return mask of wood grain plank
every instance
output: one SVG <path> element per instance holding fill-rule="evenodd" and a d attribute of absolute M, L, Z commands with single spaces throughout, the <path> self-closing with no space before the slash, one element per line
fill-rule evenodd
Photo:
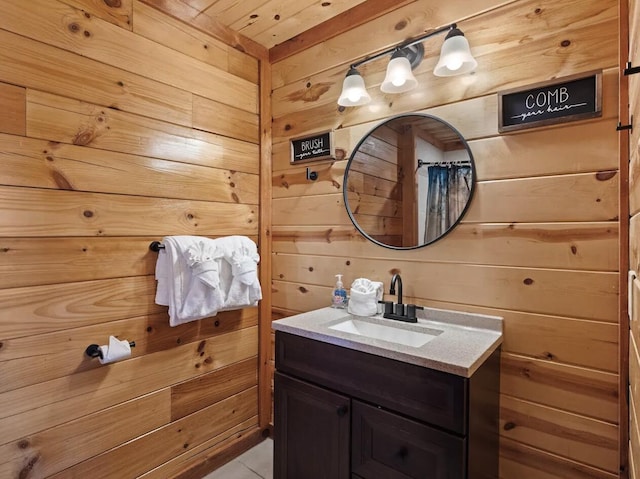
<path fill-rule="evenodd" d="M 476 183 L 476 191 L 469 207 L 463 219 L 463 223 L 496 223 L 547 222 L 612 221 L 617 220 L 618 191 L 617 172 L 613 170 L 587 174 L 565 175 L 540 178 L 487 181 Z M 277 198 L 273 200 L 274 216 L 274 225 L 284 226 L 291 225 L 348 225 L 350 222 L 340 193 L 320 196 L 305 196 L 294 198 Z"/>
<path fill-rule="evenodd" d="M 191 322 L 170 328 L 168 314 L 164 312 L 134 318 L 112 321 L 107 321 L 88 326 L 59 331 L 2 340 L 3 345 L 0 351 L 0 373 L 3 377 L 0 392 L 11 390 L 102 367 L 99 362 L 86 356 L 83 352 L 89 344 L 107 344 L 110 334 L 122 339 L 134 340 L 136 345 L 132 350 L 131 358 L 171 349 L 176 345 L 205 340 L 218 335 L 258 325 L 256 308 L 246 308 L 242 310 L 221 312 L 213 319 Z"/>
<path fill-rule="evenodd" d="M 566 9 L 550 0 L 540 2 L 528 1 L 515 2 L 479 16 L 465 20 L 461 27 L 469 41 L 478 64 L 473 80 L 462 84 L 457 78 L 443 83 L 461 88 L 475 90 L 479 82 L 507 80 L 520 69 L 520 74 L 534 76 L 527 82 L 541 81 L 533 78 L 542 73 L 552 71 L 551 65 L 556 65 L 556 76 L 565 76 L 567 72 L 614 66 L 616 61 L 617 3 L 611 0 L 600 2 L 583 2 L 571 0 L 563 5 Z M 428 8 L 421 2 L 412 3 L 364 25 L 359 26 L 278 62 L 273 65 L 273 85 L 275 90 L 285 85 L 308 78 L 316 73 L 340 67 L 344 76 L 350 63 L 393 46 L 407 39 L 456 21 L 469 13 L 468 8 L 455 4 L 444 4 L 431 1 Z M 429 97 L 433 86 L 438 85 L 442 79 L 434 78 L 431 72 L 436 63 L 442 39 L 424 41 L 425 60 L 415 71 L 416 77 L 428 72 Z M 376 61 L 363 66 L 361 72 L 369 85 L 378 86 L 384 77 L 385 61 Z M 600 51 L 592 52 L 585 46 L 590 42 L 585 30 L 593 30 L 591 34 L 599 36 Z M 486 24 L 497 24 L 505 18 L 510 18 L 509 29 L 487 29 Z M 476 11 L 495 6 L 495 1 L 474 2 Z M 561 36 L 571 41 L 572 48 L 561 47 Z M 427 98 L 425 93 L 416 97 L 409 95 L 422 103 Z M 385 97 L 372 89 L 376 99 Z M 503 60 L 505 55 L 510 57 L 511 63 L 496 60 Z M 535 60 L 534 64 L 527 65 L 525 59 Z M 496 65 L 501 65 L 501 72 L 496 72 Z M 335 80 L 342 80 L 336 71 Z M 606 58 L 604 66 L 601 61 Z"/>
<path fill-rule="evenodd" d="M 254 422 L 253 418 L 257 411 L 257 392 L 255 387 L 229 397 L 180 420 L 167 425 L 110 450 L 105 449 L 104 453 L 79 464 L 53 477 L 59 479 L 91 477 L 136 477 L 157 467 L 168 461 L 205 443 L 211 447 L 251 426 Z"/>
<path fill-rule="evenodd" d="M 500 479 L 520 478 L 535 479 L 555 479 L 559 478 L 568 479 L 617 479 L 620 475 L 605 471 L 529 446 L 501 436 L 500 443 Z"/>
<path fill-rule="evenodd" d="M 27 436 L 0 446 L 0 476 L 5 477 L 48 477 L 95 455 L 143 435 L 170 422 L 170 412 L 169 391 L 165 389 L 89 415 L 41 432 Z"/>
<path fill-rule="evenodd" d="M 343 177 L 347 161 L 334 161 L 320 164 L 293 167 L 272 172 L 272 192 L 273 198 L 296 197 L 310 195 L 315 195 L 335 193 L 342 191 Z M 317 180 L 309 182 L 306 177 L 306 168 L 310 168 L 318 174 Z M 288 151 L 289 156 L 286 162 L 290 156 L 290 148 Z"/>
<path fill-rule="evenodd" d="M 21 87 L 4 83 L 0 83 L 0 104 L 2 108 L 0 111 L 0 132 L 18 135 L 25 135 L 26 131 L 26 90 Z"/>
<path fill-rule="evenodd" d="M 274 293 L 274 305 L 296 310 L 301 308 L 287 306 L 303 299 L 299 295 L 303 295 L 320 285 L 331 286 L 334 273 L 339 272 L 344 273 L 344 281 L 347 286 L 356 278 L 361 277 L 387 282 L 393 272 L 401 272 L 405 279 L 404 294 L 424 300 L 434 300 L 544 314 L 617 322 L 617 282 L 615 273 L 545 270 L 460 264 L 420 263 L 409 263 L 398 265 L 397 261 L 388 260 L 350 259 L 346 266 L 344 258 L 332 258 L 315 256 L 295 257 L 287 255 L 273 255 L 273 277 L 291 283 Z M 281 296 L 287 292 L 294 292 L 290 300 Z M 485 284 L 484 288 L 478 289 L 477 284 Z"/>
<path fill-rule="evenodd" d="M 194 95 L 193 102 L 193 127 L 209 132 L 243 141 L 259 144 L 260 135 L 259 130 L 259 116 L 227 105 Z"/>
<path fill-rule="evenodd" d="M 337 155 L 338 159 L 348 158 L 357 143 L 383 120 L 388 117 L 376 114 L 380 107 L 369 109 L 356 109 L 348 113 L 359 116 L 352 122 L 346 123 L 342 117 L 345 113 L 336 112 L 332 104 L 329 109 L 317 108 L 307 103 L 304 108 L 304 114 L 295 113 L 273 121 L 275 125 L 284 126 L 284 131 L 279 127 L 274 132 L 274 170 L 279 171 L 290 167 L 290 151 L 289 138 L 293 135 L 286 133 L 301 121 L 300 126 L 310 132 L 317 131 L 323 127 L 333 128 Z M 420 110 L 416 113 L 425 113 L 437 116 L 450 123 L 469 141 L 488 137 L 499 136 L 497 128 L 497 97 L 493 94 Z M 564 130 L 569 127 L 583 128 L 592 123 L 596 124 L 609 118 L 613 123 L 618 121 L 617 99 L 618 95 L 618 70 L 614 68 L 603 71 L 603 111 L 601 120 L 591 120 L 570 124 L 559 125 L 502 136 L 504 138 L 526 138 L 535 133 L 549 132 L 547 136 L 554 135 L 562 137 L 557 128 Z M 413 104 L 408 110 L 389 111 L 389 116 L 409 111 L 414 112 L 418 108 Z M 521 150 L 509 160 L 517 165 L 519 156 L 525 154 Z M 529 155 L 541 148 L 544 152 L 544 146 L 537 143 L 536 148 L 527 150 Z M 611 134 L 605 129 L 600 131 L 601 135 Z M 314 122 L 310 122 L 309 116 L 312 109 Z M 341 122 L 334 124 L 339 115 Z M 475 115 L 469 115 L 468 111 L 473 111 Z M 572 137 L 566 136 L 568 143 Z"/>
<path fill-rule="evenodd" d="M 614 425 L 572 414 L 559 410 L 520 400 L 501 394 L 501 410 L 500 415 L 501 435 L 564 457 L 614 473 L 618 472 L 618 458 L 617 429 Z"/>
<path fill-rule="evenodd" d="M 265 2 L 233 2 L 233 7 L 220 9 L 218 5 L 224 5 L 224 1 L 212 5 L 205 10 L 208 14 L 213 15 L 220 19 L 231 28 L 255 40 L 269 48 L 277 42 L 276 38 L 267 38 L 259 34 L 271 30 L 275 30 L 275 27 L 285 27 L 289 20 L 293 20 L 293 28 L 301 28 L 304 24 L 303 14 L 314 4 L 313 0 L 299 0 L 292 4 L 287 4 L 286 0 L 270 0 Z M 338 5 L 345 4 L 345 0 L 339 0 L 335 3 Z M 281 32 L 279 37 L 286 35 Z M 354 2 L 363 0 L 350 0 Z"/>
<path fill-rule="evenodd" d="M 433 0 L 426 2 L 413 2 L 401 8 L 396 9 L 367 23 L 348 29 L 345 33 L 335 36 L 275 63 L 274 64 L 274 89 L 297 79 L 304 78 L 318 71 L 322 71 L 343 63 L 347 58 L 353 60 L 361 58 L 393 46 L 409 38 L 415 37 L 440 26 L 449 24 L 469 14 L 469 8 L 452 2 L 445 4 Z M 474 9 L 477 12 L 496 5 L 495 0 L 482 0 L 474 3 Z M 311 57 L 314 61 L 308 62 Z"/>
<path fill-rule="evenodd" d="M 231 24 L 231 28 L 236 28 L 244 34 L 270 48 L 288 39 L 293 35 L 302 33 L 321 22 L 340 14 L 363 2 L 365 0 L 335 0 L 331 2 L 319 2 L 314 1 L 296 2 L 294 8 L 288 0 L 272 0 L 261 8 L 253 10 L 253 15 L 258 14 L 258 18 L 253 21 L 251 19 Z"/>
<path fill-rule="evenodd" d="M 471 204 L 464 217 L 464 222 L 508 222 L 577 221 L 613 221 L 618 219 L 618 170 L 610 170 L 593 173 L 554 176 L 539 178 L 532 178 L 478 182 Z"/>
<path fill-rule="evenodd" d="M 258 204 L 258 175 L 225 169 L 213 168 L 85 147 L 0 134 L 0 160 L 5 168 L 1 182 L 5 185 L 145 196 L 252 204 Z"/>
<path fill-rule="evenodd" d="M 273 224 L 272 217 L 273 209 L 272 205 L 273 191 L 271 180 L 273 166 L 272 162 L 271 95 L 271 64 L 265 58 L 260 63 L 260 193 L 260 227 L 259 250 L 261 260 L 259 275 L 260 282 L 264 288 L 270 288 L 272 272 L 271 254 L 273 250 L 272 245 L 272 232 Z M 268 343 L 270 334 L 271 302 L 271 295 L 268 290 L 260 302 L 260 343 L 258 353 L 258 380 L 259 390 L 258 395 L 259 423 L 260 429 L 265 430 L 269 423 L 273 401 L 270 391 L 271 376 L 265 366 L 269 359 L 268 352 Z"/>
<path fill-rule="evenodd" d="M 149 251 L 147 246 L 158 237 L 135 238 L 125 237 L 101 238 L 83 238 L 65 237 L 63 242 L 58 238 L 0 238 L 0 289 L 51 284 L 75 282 L 131 276 L 153 275 L 157 257 L 156 253 Z"/>
<path fill-rule="evenodd" d="M 532 357 L 538 359 L 604 370 L 613 373 L 618 373 L 617 333 L 618 325 L 611 323 L 566 319 L 562 317 L 539 315 L 509 311 L 498 311 L 504 322 L 504 336 L 503 351 Z M 609 417 L 613 421 L 617 418 Z"/>
<path fill-rule="evenodd" d="M 257 352 L 257 326 L 229 333 L 213 338 L 177 346 L 170 349 L 115 363 L 99 368 L 10 391 L 0 394 L 0 426 L 3 430 L 2 444 L 6 443 L 104 409 L 125 401 L 156 391 L 230 364 L 255 356 Z M 86 401 L 89 394 L 92 400 Z"/>
<path fill-rule="evenodd" d="M 352 211 L 354 217 L 358 223 L 365 231 L 370 232 L 369 228 L 365 228 L 365 223 L 361 222 L 362 217 L 368 215 L 379 216 L 396 217 L 402 222 L 402 208 L 403 202 L 392 198 L 379 197 L 363 194 L 359 195 L 353 194 L 348 194 L 349 206 Z"/>
<path fill-rule="evenodd" d="M 127 30 L 132 30 L 133 6 L 133 0 L 120 0 L 114 1 L 106 0 L 59 0 L 66 4 L 82 10 L 88 13 Z"/>
<path fill-rule="evenodd" d="M 72 91 L 75 98 L 120 110 L 134 113 L 186 126 L 191 126 L 191 93 L 127 71 L 30 39 L 0 29 L 0 42 L 5 46 L 0 53 L 0 61 L 3 67 L 0 71 L 0 79 L 7 82 L 64 96 L 68 96 Z"/>
<path fill-rule="evenodd" d="M 231 102 L 236 106 L 251 112 L 257 113 L 257 89 L 256 85 L 205 63 L 92 16 L 87 17 L 79 10 L 63 4 L 46 0 L 33 0 L 27 4 L 19 0 L 5 0 L 4 13 L 0 21 L 0 28 L 40 41 L 143 76 L 150 76 L 151 71 L 156 80 L 183 90 L 225 103 Z M 171 64 L 173 68 L 167 68 L 166 64 Z M 187 76 L 182 72 L 191 72 Z"/>
<path fill-rule="evenodd" d="M 112 320 L 134 317 L 163 312 L 167 307 L 154 305 L 155 287 L 155 278 L 148 276 L 143 276 L 74 283 L 70 283 L 0 290 L 0 334 L 3 339 L 7 339 L 45 333 L 95 324 Z"/>
<path fill-rule="evenodd" d="M 239 2 L 232 0 L 220 0 L 213 2 L 209 2 L 208 6 L 199 9 L 203 10 L 206 14 L 221 21 L 224 25 L 230 25 L 235 21 L 249 16 L 254 8 L 258 8 L 262 3 L 247 1 L 249 2 Z M 188 0 L 189 4 L 193 5 L 193 0 Z"/>
<path fill-rule="evenodd" d="M 260 209 L 260 222 L 259 253 L 262 259 L 259 272 L 259 279 L 264 288 L 270 288 L 272 273 L 272 230 L 273 226 L 272 217 L 272 188 L 271 184 L 272 168 L 272 131 L 271 66 L 265 57 L 260 63 L 260 192 L 261 196 Z M 267 367 L 269 358 L 268 351 L 268 342 L 270 338 L 270 321 L 272 305 L 272 297 L 268 290 L 260 302 L 260 324 L 258 380 L 259 388 L 259 427 L 264 431 L 270 421 L 273 399 L 270 393 L 270 386 L 271 376 Z"/>
<path fill-rule="evenodd" d="M 579 173 L 602 170 L 618 170 L 617 157 L 611 153 L 617 148 L 616 122 L 614 118 L 575 125 L 569 124 L 557 129 L 533 130 L 523 135 L 506 135 L 474 140 L 469 143 L 476 165 L 476 171 L 479 180 L 487 180 L 534 176 Z"/>
<path fill-rule="evenodd" d="M 318 44 L 327 39 L 344 33 L 356 27 L 367 23 L 405 5 L 415 2 L 417 0 L 367 0 L 339 14 L 312 27 L 275 45 L 269 49 L 269 62 L 274 64 L 294 54 Z"/>
<path fill-rule="evenodd" d="M 231 458 L 238 457 L 239 453 L 247 450 L 246 443 L 251 447 L 259 442 L 262 437 L 258 424 L 258 417 L 255 416 L 243 422 L 226 432 L 202 443 L 173 458 L 154 469 L 140 476 L 140 479 L 164 479 L 168 477 L 176 477 L 186 469 L 194 467 L 203 467 L 206 474 L 225 464 Z M 197 478 L 203 477 L 200 473 Z"/>
<path fill-rule="evenodd" d="M 256 84 L 258 83 L 258 66 L 257 59 L 236 50 L 211 36 L 144 3 L 137 1 L 133 4 L 135 19 L 132 30 L 137 34 L 185 54 Z"/>
<path fill-rule="evenodd" d="M 150 242 L 160 239 L 157 237 L 131 237 L 87 238 L 65 237 L 63 242 L 58 238 L 45 238 L 0 238 L 0 288 L 10 288 L 85 281 L 103 279 L 150 275 L 154 274 L 157 253 L 149 251 Z M 257 243 L 257 236 L 249 238 Z"/>
<path fill-rule="evenodd" d="M 258 59 L 267 59 L 267 49 L 256 42 L 230 29 L 215 18 L 197 10 L 182 2 L 176 2 L 172 0 L 138 0 L 169 15 L 193 26 L 203 32 L 213 36 L 224 43 L 231 46 L 237 50 L 244 52 Z"/>
<path fill-rule="evenodd" d="M 274 198 L 272 203 L 273 213 L 273 226 L 297 226 L 322 225 L 341 226 L 348 226 L 352 224 L 347 215 L 342 194 L 331 194 L 331 195 L 291 198 Z"/>
<path fill-rule="evenodd" d="M 368 241 L 352 226 L 275 226 L 273 232 L 273 251 L 277 253 L 308 254 L 364 258 L 389 258 L 398 261 L 464 261 L 474 264 L 513 266 L 523 266 L 580 270 L 616 271 L 618 266 L 616 249 L 618 230 L 616 222 L 587 223 L 471 224 L 460 224 L 447 236 L 446 241 L 437 242 L 426 248 L 399 252 L 382 248 Z"/>
<path fill-rule="evenodd" d="M 258 378 L 258 365 L 257 356 L 228 366 L 171 387 L 171 420 L 173 421 L 197 412 L 217 402 L 251 388 L 257 386 Z"/>
<path fill-rule="evenodd" d="M 401 95 L 391 101 L 385 98 L 380 98 L 368 108 L 337 108 L 335 102 L 340 92 L 335 91 L 335 96 L 329 93 L 324 93 L 322 101 L 307 100 L 302 107 L 293 112 L 279 116 L 274 111 L 274 144 L 290 138 L 325 130 L 338 130 L 367 123 L 376 122 L 399 114 L 416 111 L 433 114 L 452 124 L 467 140 L 497 135 L 497 98 L 493 93 L 506 88 L 527 85 L 536 80 L 525 75 L 510 82 L 497 84 L 476 93 L 475 98 L 469 98 L 466 85 L 461 84 L 455 89 L 449 84 L 441 84 L 442 96 L 434 89 L 429 89 L 429 96 L 425 98 L 416 98 L 412 95 Z M 602 61 L 605 72 L 603 76 L 603 118 L 617 118 L 617 70 L 609 68 L 611 63 Z M 531 51 L 531 57 L 527 61 L 529 65 L 534 64 L 540 51 Z M 290 96 L 295 100 L 301 96 L 297 92 Z M 580 69 L 590 69 L 589 64 L 580 65 Z M 497 64 L 510 59 L 496 59 Z M 366 125 L 363 133 L 370 129 L 372 125 Z M 587 36 L 591 34 L 588 29 L 583 35 Z M 548 49 L 554 49 L 555 45 L 549 44 Z M 473 111 L 475 115 L 469 115 L 468 111 Z M 453 81 L 462 82 L 459 77 Z M 598 48 L 595 43 L 591 48 Z M 370 94 L 378 95 L 371 90 Z M 488 77 L 496 79 L 488 73 Z M 337 147 L 342 145 L 336 141 Z M 562 41 L 563 36 L 556 41 Z M 425 82 L 429 85 L 432 80 Z"/>
<path fill-rule="evenodd" d="M 135 235 L 159 237 L 180 234 L 208 236 L 234 234 L 257 235 L 256 205 L 249 205 L 127 196 L 11 187 L 0 187 L 0 236 L 62 237 L 69 236 L 118 236 Z"/>
<path fill-rule="evenodd" d="M 217 135 L 101 107 L 93 104 L 36 91 L 30 89 L 27 94 L 27 136 L 69 144 L 157 158 L 187 163 L 253 173 L 258 173 L 258 150 L 257 145 Z"/>
<path fill-rule="evenodd" d="M 501 394 L 548 406 L 614 424 L 618 424 L 618 397 L 617 390 L 618 376 L 615 374 L 525 357 L 509 353 L 503 353 L 501 357 Z"/>

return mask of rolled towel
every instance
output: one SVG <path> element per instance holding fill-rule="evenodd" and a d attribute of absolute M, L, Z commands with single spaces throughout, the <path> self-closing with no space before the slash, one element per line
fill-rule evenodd
<path fill-rule="evenodd" d="M 381 282 L 375 282 L 365 278 L 359 278 L 353 281 L 350 291 L 350 297 L 348 305 L 348 313 L 360 316 L 371 316 L 377 314 L 378 310 L 378 300 L 382 298 L 383 286 Z"/>

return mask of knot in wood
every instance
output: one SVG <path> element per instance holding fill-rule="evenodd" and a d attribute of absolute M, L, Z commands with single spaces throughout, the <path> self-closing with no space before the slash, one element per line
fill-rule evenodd
<path fill-rule="evenodd" d="M 399 31 L 404 29 L 407 27 L 408 23 L 406 20 L 402 20 L 396 24 L 394 28 L 395 28 L 396 31 Z"/>

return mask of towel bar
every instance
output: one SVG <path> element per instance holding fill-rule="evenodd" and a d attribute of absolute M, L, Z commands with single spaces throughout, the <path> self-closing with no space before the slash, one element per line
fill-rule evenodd
<path fill-rule="evenodd" d="M 160 249 L 165 249 L 165 247 L 161 242 L 157 241 L 154 241 L 150 243 L 149 248 L 150 250 L 155 252 L 159 252 Z"/>

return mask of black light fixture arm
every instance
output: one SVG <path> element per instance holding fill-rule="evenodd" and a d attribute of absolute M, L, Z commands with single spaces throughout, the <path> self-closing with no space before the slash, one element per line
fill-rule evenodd
<path fill-rule="evenodd" d="M 421 42 L 430 37 L 450 31 L 458 27 L 455 23 L 429 32 L 421 36 L 406 41 L 398 45 L 363 59 L 350 65 L 350 68 L 356 68 L 362 65 L 370 62 L 399 50 L 409 47 Z"/>

